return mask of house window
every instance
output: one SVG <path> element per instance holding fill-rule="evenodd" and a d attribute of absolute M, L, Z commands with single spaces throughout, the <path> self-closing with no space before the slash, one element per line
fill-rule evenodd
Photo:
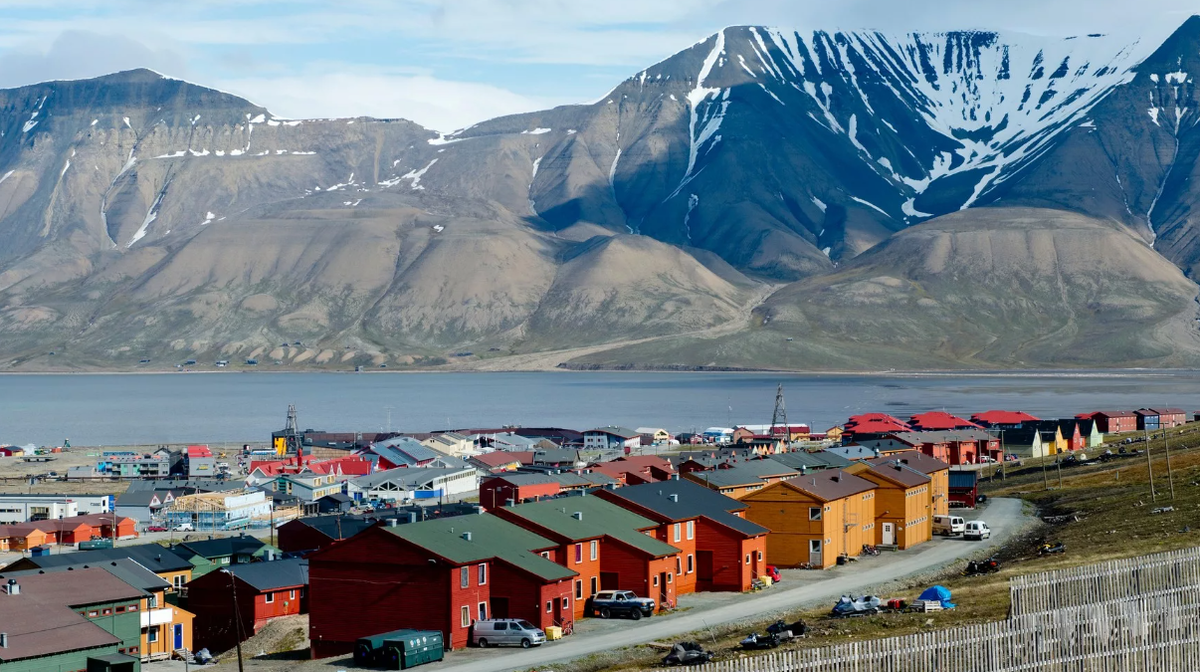
<path fill-rule="evenodd" d="M 575 585 L 575 598 L 578 600 L 583 598 L 583 584 L 582 580 L 576 580 Z"/>
<path fill-rule="evenodd" d="M 265 593 L 264 600 L 265 598 L 265 603 L 270 604 L 274 603 L 275 599 L 275 595 L 273 592 Z"/>
<path fill-rule="evenodd" d="M 690 540 L 694 539 L 695 529 L 695 520 L 691 521 L 687 521 L 687 539 Z"/>
<path fill-rule="evenodd" d="M 464 604 L 461 608 L 460 616 L 461 618 L 460 623 L 463 628 L 469 627 L 471 623 L 469 607 Z"/>
<path fill-rule="evenodd" d="M 183 587 L 185 582 L 185 575 L 175 575 L 173 578 L 173 583 L 175 588 L 178 589 Z"/>
<path fill-rule="evenodd" d="M 159 630 L 158 626 L 150 626 L 147 631 L 147 643 L 154 643 L 158 641 Z"/>
<path fill-rule="evenodd" d="M 487 566 L 484 562 L 478 565 L 478 585 L 486 585 L 487 581 Z"/>
<path fill-rule="evenodd" d="M 106 608 L 102 611 L 103 615 L 111 615 L 112 613 L 112 609 L 110 608 Z"/>
<path fill-rule="evenodd" d="M 745 557 L 745 564 L 748 565 L 751 563 L 751 556 L 752 555 L 748 554 Z"/>
<path fill-rule="evenodd" d="M 762 560 L 763 562 L 763 551 L 759 550 L 758 552 L 757 550 L 757 561 L 761 562 Z"/>
<path fill-rule="evenodd" d="M 553 607 L 553 600 L 548 600 L 546 603 L 546 613 L 552 613 Z"/>
<path fill-rule="evenodd" d="M 687 573 L 693 573 L 694 569 L 694 556 L 691 554 L 687 554 Z"/>
<path fill-rule="evenodd" d="M 546 559 L 550 559 L 550 554 L 548 551 L 544 551 L 540 553 L 541 556 Z"/>
<path fill-rule="evenodd" d="M 593 596 L 598 592 L 598 577 L 591 577 L 590 582 L 590 595 Z"/>
<path fill-rule="evenodd" d="M 659 584 L 659 576 L 655 575 L 652 580 L 652 585 L 654 586 L 658 586 Z"/>
<path fill-rule="evenodd" d="M 90 618 L 94 618 L 99 616 L 98 612 L 94 610 L 88 612 L 88 617 Z"/>
<path fill-rule="evenodd" d="M 295 590 L 293 589 L 289 591 L 289 600 L 294 600 L 296 596 Z"/>
<path fill-rule="evenodd" d="M 818 521 L 822 519 L 822 509 L 819 507 L 809 507 L 809 517 L 810 521 Z"/>
<path fill-rule="evenodd" d="M 677 568 L 676 566 L 676 574 L 682 574 L 683 572 L 682 558 L 678 557 L 676 559 Z"/>
<path fill-rule="evenodd" d="M 590 543 L 590 560 L 595 561 L 598 559 L 598 541 L 593 539 Z"/>
<path fill-rule="evenodd" d="M 158 604 L 158 598 L 157 594 L 151 594 L 147 600 L 149 608 L 157 608 Z"/>
<path fill-rule="evenodd" d="M 469 567 L 461 567 L 460 570 L 460 587 L 466 589 L 469 585 Z"/>
<path fill-rule="evenodd" d="M 135 612 L 139 610 L 139 606 L 137 605 L 129 605 L 127 609 L 128 612 Z"/>
<path fill-rule="evenodd" d="M 578 564 L 582 563 L 583 559 L 583 546 L 581 543 L 577 543 L 574 548 L 575 552 L 575 563 Z"/>
<path fill-rule="evenodd" d="M 484 602 L 480 602 L 478 605 L 478 616 L 479 620 L 487 620 L 487 604 Z"/>
<path fill-rule="evenodd" d="M 570 597 L 561 597 L 561 605 L 563 613 L 568 613 L 570 609 Z"/>
<path fill-rule="evenodd" d="M 116 607 L 116 613 L 120 614 L 125 612 L 125 607 L 121 606 L 120 607 Z"/>
<path fill-rule="evenodd" d="M 667 584 L 668 583 L 673 583 L 672 578 L 674 575 L 670 573 L 666 573 Z"/>

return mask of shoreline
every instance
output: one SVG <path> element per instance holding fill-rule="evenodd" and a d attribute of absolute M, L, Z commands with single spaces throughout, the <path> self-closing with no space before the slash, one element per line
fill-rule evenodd
<path fill-rule="evenodd" d="M 556 367 L 549 369 L 396 369 L 382 370 L 376 369 L 360 371 L 323 369 L 291 370 L 152 370 L 140 371 L 123 369 L 67 371 L 0 371 L 0 377 L 39 376 L 150 376 L 183 375 L 296 375 L 311 374 L 334 375 L 491 374 L 639 374 L 723 374 L 727 375 L 770 374 L 789 376 L 833 377 L 982 377 L 1045 378 L 1056 377 L 1081 378 L 1163 377 L 1200 371 L 1192 368 L 1124 368 L 1102 369 L 950 369 L 908 370 L 904 369 L 854 370 L 801 370 L 758 368 L 683 369 L 671 367 L 657 368 L 594 368 L 581 369 Z"/>

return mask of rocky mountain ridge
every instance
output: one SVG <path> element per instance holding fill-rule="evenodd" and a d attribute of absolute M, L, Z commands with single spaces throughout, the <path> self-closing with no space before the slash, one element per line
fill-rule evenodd
<path fill-rule="evenodd" d="M 445 136 L 403 120 L 349 119 L 287 120 L 237 97 L 143 71 L 0 91 L 0 357 L 16 368 L 123 366 L 139 358 L 259 358 L 311 365 L 417 365 L 651 339 L 655 366 L 691 357 L 658 341 L 744 319 L 748 303 L 774 284 L 780 289 L 707 365 L 771 366 L 737 351 L 739 343 L 774 337 L 769 317 L 788 314 L 819 284 L 822 295 L 844 291 L 821 284 L 904 230 L 949 213 L 991 232 L 1001 220 L 993 209 L 1033 207 L 1077 212 L 1141 235 L 1114 238 L 1109 225 L 1078 227 L 1106 254 L 1138 259 L 1147 243 L 1190 274 L 1200 255 L 1190 216 L 1197 148 L 1192 73 L 1200 70 L 1200 19 L 1192 18 L 1161 46 L 1097 35 L 1054 40 L 980 31 L 898 35 L 731 27 L 624 81 L 600 102 L 490 120 Z M 1141 319 L 1171 322 L 1179 352 L 1127 342 L 1101 348 L 1113 362 L 1188 362 L 1194 344 L 1176 328 L 1195 307 L 1179 277 L 1166 282 L 1170 305 L 1147 309 Z M 948 348 L 931 362 L 979 365 L 1073 363 L 1067 352 Z M 1002 284 L 973 275 L 968 288 L 986 304 Z M 928 316 L 952 336 L 969 318 L 943 311 Z M 935 255 L 932 239 L 906 236 L 906 255 Z M 824 332 L 788 338 L 817 342 L 842 328 L 825 322 Z M 1047 231 L 1066 220 L 1042 210 Z M 844 353 L 838 366 L 854 368 L 855 354 Z M 1115 305 L 1093 295 L 1101 315 Z M 1088 338 L 1117 342 L 1101 328 Z"/>

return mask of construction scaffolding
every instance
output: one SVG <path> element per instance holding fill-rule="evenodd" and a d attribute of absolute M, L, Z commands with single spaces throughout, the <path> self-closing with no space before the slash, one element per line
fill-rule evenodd
<path fill-rule="evenodd" d="M 262 491 L 250 489 L 237 490 L 186 495 L 178 497 L 160 511 L 165 523 L 173 527 L 189 523 L 197 531 L 214 531 L 266 527 L 298 517 L 302 514 L 300 505 L 296 505 L 275 509 L 270 498 Z"/>

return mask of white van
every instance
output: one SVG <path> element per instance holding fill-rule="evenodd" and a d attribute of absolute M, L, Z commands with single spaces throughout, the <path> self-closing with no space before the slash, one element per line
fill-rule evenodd
<path fill-rule="evenodd" d="M 968 539 L 981 540 L 990 538 L 990 529 L 985 521 L 971 521 L 966 523 L 963 533 L 964 539 Z"/>
<path fill-rule="evenodd" d="M 478 621 L 472 626 L 471 643 L 482 648 L 499 645 L 519 645 L 525 648 L 542 645 L 546 640 L 544 632 L 527 621 L 522 619 L 492 619 Z"/>
<path fill-rule="evenodd" d="M 953 536 L 963 534 L 965 530 L 965 522 L 963 518 L 952 515 L 935 515 L 933 519 L 933 534 L 939 534 L 947 536 Z"/>

